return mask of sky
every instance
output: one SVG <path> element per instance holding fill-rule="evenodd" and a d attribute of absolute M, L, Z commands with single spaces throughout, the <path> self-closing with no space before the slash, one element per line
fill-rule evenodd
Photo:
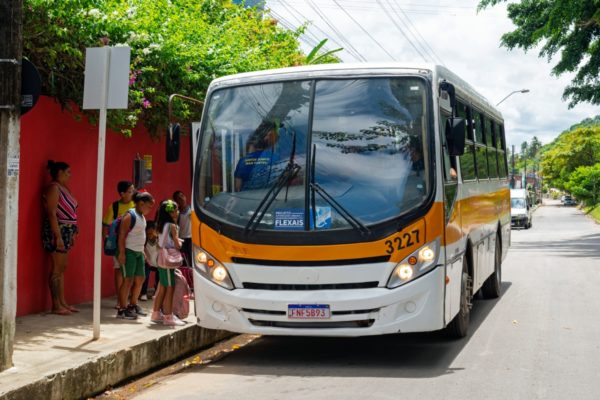
<path fill-rule="evenodd" d="M 544 144 L 550 143 L 558 134 L 584 119 L 600 114 L 600 107 L 582 103 L 571 110 L 562 98 L 563 89 L 570 83 L 572 75 L 553 76 L 551 70 L 557 58 L 548 63 L 546 58 L 539 58 L 537 48 L 526 53 L 519 49 L 509 50 L 500 46 L 501 35 L 514 29 L 503 4 L 477 12 L 477 0 L 267 0 L 267 7 L 280 24 L 289 28 L 308 22 L 310 26 L 302 39 L 304 50 L 308 52 L 320 40 L 328 38 L 328 49 L 343 47 L 343 51 L 336 54 L 345 62 L 390 62 L 432 62 L 444 65 L 470 84 L 493 104 L 500 102 L 505 96 L 516 90 L 529 89 L 530 93 L 515 93 L 497 107 L 504 116 L 508 146 L 514 145 L 518 153 L 522 141 L 530 141 L 535 136 Z"/>

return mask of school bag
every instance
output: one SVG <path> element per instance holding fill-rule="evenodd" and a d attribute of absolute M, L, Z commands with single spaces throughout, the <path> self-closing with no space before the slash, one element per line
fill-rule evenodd
<path fill-rule="evenodd" d="M 177 316 L 180 319 L 184 319 L 188 317 L 189 313 L 189 302 L 190 288 L 185 278 L 179 269 L 175 269 L 175 286 L 173 296 L 173 314 Z"/>
<path fill-rule="evenodd" d="M 114 220 L 116 220 L 118 217 L 118 210 L 120 201 L 118 200 L 112 203 L 113 219 Z"/>
<path fill-rule="evenodd" d="M 108 235 L 104 242 L 104 254 L 110 256 L 115 256 L 117 252 L 118 246 L 118 239 L 120 224 L 122 220 L 123 216 L 119 216 L 110 224 Z M 131 215 L 131 221 L 129 229 L 130 232 L 134 228 L 136 220 L 135 212 L 131 210 L 126 211 Z"/>

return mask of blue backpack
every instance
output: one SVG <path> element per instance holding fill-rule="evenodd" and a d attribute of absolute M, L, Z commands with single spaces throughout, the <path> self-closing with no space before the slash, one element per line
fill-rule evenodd
<path fill-rule="evenodd" d="M 117 252 L 118 248 L 119 230 L 120 226 L 123 216 L 119 216 L 112 222 L 109 228 L 109 232 L 104 242 L 104 254 L 110 256 L 115 256 Z M 130 232 L 134 228 L 136 220 L 135 212 L 131 209 L 127 211 L 131 216 L 131 221 L 129 229 Z"/>

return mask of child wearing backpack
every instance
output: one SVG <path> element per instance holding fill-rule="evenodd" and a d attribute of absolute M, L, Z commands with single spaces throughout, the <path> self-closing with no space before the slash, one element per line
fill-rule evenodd
<path fill-rule="evenodd" d="M 113 202 L 108 206 L 102 221 L 103 227 L 103 237 L 106 242 L 109 233 L 109 229 L 112 222 L 129 210 L 135 207 L 132 197 L 135 191 L 134 185 L 129 181 L 119 181 L 117 185 L 117 192 L 119 193 L 120 199 Z M 115 292 L 118 297 L 119 289 L 123 281 L 123 277 L 117 257 L 113 255 L 114 278 Z"/>
<path fill-rule="evenodd" d="M 137 316 L 143 316 L 147 315 L 137 303 L 145 276 L 144 245 L 146 241 L 146 221 L 144 216 L 148 214 L 154 206 L 154 198 L 147 192 L 138 192 L 132 197 L 136 207 L 129 211 L 122 217 L 119 228 L 118 243 L 118 252 L 117 256 L 123 277 L 123 282 L 119 290 L 119 308 L 115 317 L 129 320 L 137 319 Z M 127 305 L 127 300 L 130 296 L 130 303 Z"/>
<path fill-rule="evenodd" d="M 173 297 L 175 286 L 175 270 L 165 265 L 161 265 L 159 257 L 158 269 L 159 277 L 159 284 L 157 292 L 154 298 L 153 309 L 151 321 L 157 323 L 162 323 L 168 326 L 180 326 L 186 324 L 177 317 L 173 315 Z M 178 235 L 179 228 L 176 222 L 178 218 L 179 213 L 177 204 L 172 200 L 167 200 L 161 203 L 158 213 L 157 228 L 160 233 L 159 244 L 162 248 L 170 248 L 181 249 L 181 241 Z"/>

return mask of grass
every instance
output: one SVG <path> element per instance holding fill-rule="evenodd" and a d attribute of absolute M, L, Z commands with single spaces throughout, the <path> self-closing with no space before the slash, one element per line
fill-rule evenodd
<path fill-rule="evenodd" d="M 600 205 L 596 205 L 598 206 L 586 208 L 585 210 L 586 214 L 591 215 L 596 221 L 596 222 L 600 223 Z"/>

